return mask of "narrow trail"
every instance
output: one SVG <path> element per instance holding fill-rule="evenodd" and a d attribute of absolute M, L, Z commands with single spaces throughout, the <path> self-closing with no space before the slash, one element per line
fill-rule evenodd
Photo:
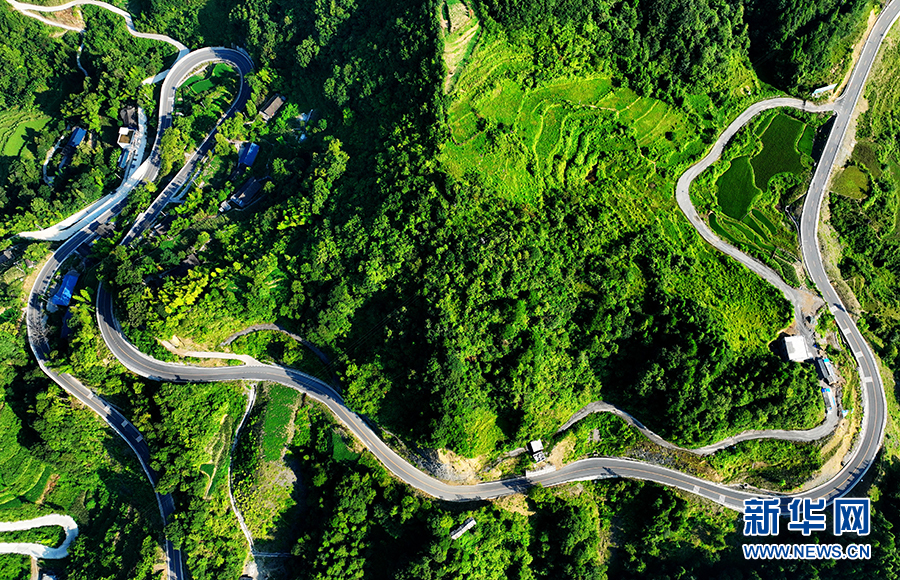
<path fill-rule="evenodd" d="M 256 387 L 251 385 L 249 393 L 247 405 L 243 415 L 235 431 L 234 437 L 231 448 L 228 470 L 228 487 L 229 499 L 232 509 L 238 520 L 240 527 L 249 547 L 251 558 L 255 551 L 252 535 L 234 498 L 232 481 L 233 473 L 234 454 L 239 440 L 240 433 L 254 405 L 256 397 Z"/>

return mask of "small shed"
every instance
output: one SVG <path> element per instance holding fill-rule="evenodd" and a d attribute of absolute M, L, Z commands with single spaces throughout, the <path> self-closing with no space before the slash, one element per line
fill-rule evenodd
<path fill-rule="evenodd" d="M 260 111 L 260 114 L 266 122 L 272 119 L 284 104 L 286 101 L 285 97 L 281 95 L 275 95 L 268 100 Z"/>
<path fill-rule="evenodd" d="M 119 117 L 125 127 L 137 128 L 137 108 L 133 105 L 126 105 L 119 111 Z"/>
<path fill-rule="evenodd" d="M 132 129 L 125 127 L 121 127 L 118 132 L 117 144 L 120 148 L 124 149 L 128 148 L 132 141 L 135 131 Z"/>
<path fill-rule="evenodd" d="M 247 167 L 251 167 L 255 161 L 259 151 L 259 146 L 255 143 L 250 143 L 245 147 L 243 148 L 239 156 L 239 164 Z"/>
<path fill-rule="evenodd" d="M 72 135 L 66 147 L 75 148 L 82 143 L 87 133 L 85 129 L 78 127 L 76 127 L 73 131 Z"/>
<path fill-rule="evenodd" d="M 67 307 L 71 301 L 72 293 L 79 277 L 78 273 L 74 271 L 71 271 L 65 275 L 59 288 L 51 299 L 51 303 L 57 306 Z"/>
<path fill-rule="evenodd" d="M 812 358 L 806 339 L 800 335 L 795 336 L 789 336 L 785 337 L 784 341 L 788 359 L 795 362 L 803 362 Z"/>
<path fill-rule="evenodd" d="M 821 378 L 831 385 L 837 383 L 840 377 L 837 372 L 832 362 L 826 357 L 815 359 L 816 368 Z"/>

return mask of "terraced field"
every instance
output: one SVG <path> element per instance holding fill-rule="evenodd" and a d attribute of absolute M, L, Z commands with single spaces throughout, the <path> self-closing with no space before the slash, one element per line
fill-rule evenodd
<path fill-rule="evenodd" d="M 21 154 L 25 143 L 25 138 L 28 130 L 41 131 L 51 119 L 49 117 L 36 113 L 14 109 L 0 112 L 0 152 L 3 156 L 16 157 Z"/>
<path fill-rule="evenodd" d="M 800 152 L 798 150 L 798 141 L 806 132 L 806 124 L 784 114 L 777 114 L 766 128 L 761 137 L 763 148 L 751 161 L 755 173 L 756 185 L 761 191 L 767 189 L 770 179 L 777 174 L 788 172 L 796 175 L 801 173 L 804 169 Z"/>
<path fill-rule="evenodd" d="M 50 468 L 44 464 L 18 443 L 17 438 L 20 429 L 18 421 L 12 409 L 0 402 L 0 439 L 0 508 L 6 509 L 19 506 L 24 502 L 33 503 L 41 497 L 52 474 Z"/>
<path fill-rule="evenodd" d="M 805 189 L 804 182 L 811 174 L 813 145 L 818 127 L 825 123 L 826 117 L 796 116 L 774 109 L 756 119 L 744 134 L 736 137 L 723 159 L 711 168 L 706 180 L 701 180 L 692 185 L 692 196 L 699 207 L 705 207 L 713 230 L 722 238 L 756 255 L 765 261 L 790 283 L 800 284 L 795 266 L 799 261 L 795 226 L 783 211 L 793 205 Z"/>
<path fill-rule="evenodd" d="M 658 170 L 679 163 L 695 152 L 694 133 L 680 112 L 655 99 L 640 97 L 628 88 L 618 87 L 607 77 L 553 80 L 528 90 L 519 77 L 533 65 L 528 56 L 503 40 L 488 38 L 486 32 L 469 61 L 454 83 L 452 104 L 448 107 L 451 140 L 444 147 L 442 161 L 451 174 L 464 181 L 469 174 L 477 174 L 487 181 L 485 185 L 505 198 L 524 203 L 539 204 L 547 188 L 611 179 L 620 180 L 640 175 L 639 189 L 659 180 Z"/>

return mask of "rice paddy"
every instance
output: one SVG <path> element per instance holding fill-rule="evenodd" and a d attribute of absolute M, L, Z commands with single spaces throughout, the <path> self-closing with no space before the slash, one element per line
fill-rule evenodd
<path fill-rule="evenodd" d="M 797 148 L 798 140 L 805 134 L 806 124 L 800 121 L 781 113 L 774 117 L 761 137 L 763 149 L 750 160 L 754 171 L 756 188 L 765 191 L 772 177 L 778 174 L 787 172 L 796 174 L 800 174 L 804 169 L 800 153 Z"/>
<path fill-rule="evenodd" d="M 755 184 L 755 177 L 753 167 L 748 156 L 743 156 L 732 160 L 728 170 L 716 182 L 719 205 L 724 213 L 735 220 L 739 220 L 744 217 L 754 201 L 762 192 Z"/>

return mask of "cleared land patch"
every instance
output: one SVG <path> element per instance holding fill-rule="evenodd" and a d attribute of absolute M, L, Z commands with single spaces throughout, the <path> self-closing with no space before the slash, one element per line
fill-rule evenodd
<path fill-rule="evenodd" d="M 840 195 L 853 199 L 861 199 L 865 198 L 869 188 L 869 180 L 867 175 L 858 167 L 854 165 L 850 165 L 842 170 L 834 180 L 831 190 Z"/>
<path fill-rule="evenodd" d="M 441 15 L 442 29 L 445 33 L 443 57 L 447 72 L 444 84 L 445 93 L 449 91 L 462 65 L 471 53 L 479 38 L 480 28 L 478 21 L 467 6 L 459 0 L 449 0 L 441 6 Z"/>
<path fill-rule="evenodd" d="M 295 472 L 297 459 L 289 452 L 289 446 L 296 437 L 295 416 L 301 432 L 307 420 L 305 414 L 306 407 L 302 407 L 298 413 L 301 395 L 292 389 L 279 385 L 273 385 L 262 388 L 256 405 L 249 418 L 249 423 L 241 434 L 235 463 L 234 486 L 235 499 L 259 548 L 265 551 L 290 551 L 290 532 L 295 524 L 299 508 L 300 490 Z"/>

